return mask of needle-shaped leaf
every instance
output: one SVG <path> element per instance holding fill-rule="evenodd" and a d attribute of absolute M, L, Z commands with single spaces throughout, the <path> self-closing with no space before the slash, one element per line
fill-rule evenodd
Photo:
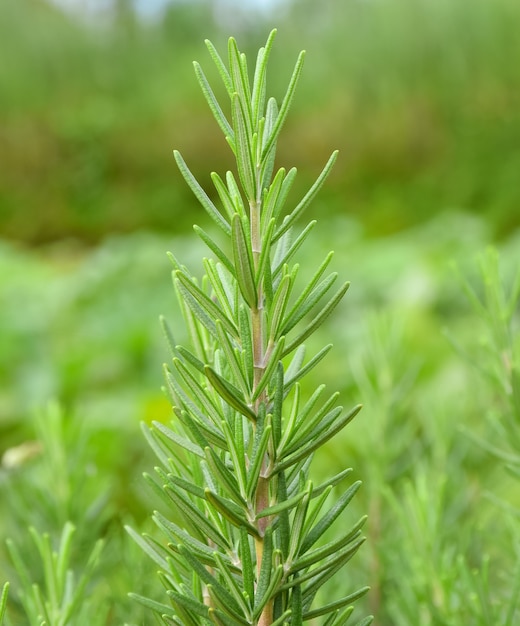
<path fill-rule="evenodd" d="M 255 575 L 251 554 L 250 541 L 250 537 L 245 527 L 241 527 L 239 530 L 239 555 L 242 566 L 242 575 L 244 586 L 244 591 L 250 599 L 254 599 Z"/>
<path fill-rule="evenodd" d="M 230 221 L 237 210 L 234 203 L 235 189 L 232 193 L 221 178 L 216 172 L 211 172 L 211 178 L 216 190 L 223 205 Z"/>
<path fill-rule="evenodd" d="M 258 529 L 248 520 L 243 510 L 232 501 L 219 495 L 208 489 L 205 490 L 206 498 L 210 504 L 220 512 L 230 523 L 238 528 L 243 527 L 247 529 L 248 533 L 254 536 L 259 537 Z"/>
<path fill-rule="evenodd" d="M 325 513 L 319 521 L 305 537 L 301 545 L 299 554 L 302 555 L 310 549 L 314 544 L 328 529 L 334 522 L 350 502 L 361 485 L 361 481 L 357 481 L 339 498 L 330 510 Z"/>
<path fill-rule="evenodd" d="M 240 53 L 235 39 L 232 36 L 228 41 L 228 52 L 230 73 L 234 91 L 239 97 L 241 105 L 243 108 L 244 118 L 244 122 L 246 126 L 248 135 L 252 136 L 254 128 L 252 116 L 251 99 L 251 94 L 248 74 L 247 69 L 246 56 Z"/>
<path fill-rule="evenodd" d="M 233 125 L 236 130 L 236 152 L 237 166 L 239 177 L 248 200 L 253 202 L 256 198 L 257 194 L 255 179 L 255 169 L 252 154 L 252 147 L 251 143 L 252 139 L 248 133 L 245 115 L 239 94 L 234 94 L 232 98 L 232 111 Z"/>
<path fill-rule="evenodd" d="M 290 260 L 298 250 L 307 238 L 317 222 L 314 220 L 309 223 L 296 239 L 291 245 L 283 257 L 273 271 L 273 278 L 276 278 L 278 274 L 282 269 L 284 265 L 288 264 Z"/>
<path fill-rule="evenodd" d="M 214 477 L 222 487 L 226 490 L 231 498 L 237 503 L 244 507 L 246 506 L 246 502 L 242 496 L 235 476 L 228 470 L 226 466 L 212 448 L 206 447 L 205 449 L 206 459 Z"/>
<path fill-rule="evenodd" d="M 184 178 L 196 197 L 212 219 L 228 236 L 231 230 L 230 225 L 218 210 L 202 188 L 186 164 L 180 153 L 176 149 L 174 152 L 174 156 L 180 171 Z"/>
<path fill-rule="evenodd" d="M 212 367 L 206 365 L 205 372 L 207 377 L 214 389 L 227 404 L 252 421 L 256 421 L 256 416 L 254 412 L 245 402 L 240 391 L 216 372 Z"/>
<path fill-rule="evenodd" d="M 205 42 L 207 48 L 211 56 L 220 75 L 226 89 L 230 97 L 234 91 L 230 75 L 221 57 L 212 42 L 206 39 Z"/>
<path fill-rule="evenodd" d="M 234 277 L 235 274 L 235 269 L 232 262 L 227 255 L 211 236 L 198 226 L 194 224 L 194 231 L 199 237 L 206 245 L 215 255 L 218 259 Z"/>
<path fill-rule="evenodd" d="M 233 256 L 237 274 L 237 280 L 242 294 L 248 305 L 252 308 L 257 306 L 257 291 L 254 274 L 252 255 L 251 249 L 245 234 L 241 218 L 238 214 L 235 214 L 232 221 Z"/>
<path fill-rule="evenodd" d="M 368 592 L 370 588 L 368 587 L 363 587 L 355 592 L 339 600 L 322 606 L 318 609 L 306 612 L 304 616 L 304 620 L 311 620 L 335 610 L 340 609 L 360 598 Z"/>
<path fill-rule="evenodd" d="M 252 402 L 256 401 L 264 390 L 270 383 L 275 369 L 280 361 L 284 346 L 285 338 L 281 337 L 275 345 L 274 349 L 270 355 L 262 375 L 252 396 Z"/>
<path fill-rule="evenodd" d="M 200 579 L 208 585 L 212 585 L 213 589 L 218 597 L 222 600 L 232 609 L 232 613 L 239 617 L 240 607 L 231 594 L 205 566 L 181 543 L 177 545 L 177 550 L 187 562 L 192 570 L 197 574 Z M 244 623 L 247 624 L 244 619 Z"/>
<path fill-rule="evenodd" d="M 263 150 L 263 159 L 267 156 L 276 141 L 287 116 L 289 109 L 293 99 L 297 83 L 301 74 L 302 69 L 305 56 L 305 52 L 303 50 L 299 55 L 284 98 L 278 115 L 276 121 Z"/>
<path fill-rule="evenodd" d="M 287 355 L 306 340 L 329 316 L 340 302 L 351 284 L 348 282 L 343 285 L 329 301 L 320 311 L 298 336 L 294 339 L 286 346 L 284 355 Z"/>
<path fill-rule="evenodd" d="M 287 305 L 293 284 L 293 281 L 291 275 L 286 274 L 282 279 L 273 297 L 273 301 L 271 307 L 272 310 L 269 322 L 269 337 L 271 341 L 276 341 L 280 336 L 280 328 Z"/>
<path fill-rule="evenodd" d="M 302 570 L 312 566 L 322 561 L 329 556 L 337 553 L 345 547 L 358 539 L 360 530 L 357 527 L 354 534 L 349 533 L 349 534 L 336 540 L 332 541 L 317 549 L 307 553 L 302 557 L 297 559 L 291 566 L 290 573 Z"/>
<path fill-rule="evenodd" d="M 328 353 L 332 347 L 332 344 L 329 344 L 322 349 L 300 370 L 301 371 L 286 381 L 286 389 L 289 389 L 294 383 L 307 375 Z"/>
<path fill-rule="evenodd" d="M 334 151 L 328 161 L 324 168 L 315 182 L 296 207 L 284 220 L 280 228 L 276 232 L 274 236 L 275 241 L 285 233 L 296 221 L 303 213 L 312 201 L 322 186 L 329 174 L 337 158 L 338 151 Z"/>
<path fill-rule="evenodd" d="M 160 422 L 154 421 L 153 425 L 161 434 L 174 443 L 180 447 L 197 456 L 204 459 L 204 453 L 201 447 L 196 444 L 185 438 L 180 436 L 172 430 Z"/>
<path fill-rule="evenodd" d="M 195 61 L 193 64 L 196 76 L 204 96 L 208 104 L 213 115 L 224 135 L 224 136 L 229 138 L 230 144 L 234 142 L 234 132 L 222 110 L 219 103 L 199 63 Z"/>
<path fill-rule="evenodd" d="M 337 278 L 337 272 L 330 275 L 323 281 L 309 294 L 306 288 L 305 293 L 293 307 L 284 320 L 283 327 L 283 333 L 286 334 L 295 327 L 298 322 L 313 309 L 328 292 L 335 282 Z"/>
<path fill-rule="evenodd" d="M 301 492 L 292 497 L 285 500 L 274 505 L 267 507 L 263 509 L 257 513 L 256 518 L 257 519 L 270 516 L 279 515 L 280 513 L 294 509 L 305 496 L 307 492 Z"/>
<path fill-rule="evenodd" d="M 171 484 L 164 487 L 183 516 L 186 522 L 190 524 L 193 529 L 197 529 L 201 534 L 201 536 L 205 536 L 226 551 L 231 549 L 230 541 L 225 537 L 219 531 L 208 519 L 204 513 L 196 506 L 190 500 L 181 489 Z"/>
<path fill-rule="evenodd" d="M 285 457 L 283 461 L 276 466 L 276 471 L 283 470 L 304 458 L 309 456 L 313 452 L 320 447 L 344 428 L 357 414 L 361 408 L 359 404 L 343 417 L 339 417 L 340 411 L 336 409 L 330 412 L 324 419 L 323 423 L 318 426 L 311 434 L 307 436 L 301 444 L 301 448 Z M 299 439 L 296 443 L 300 443 Z M 312 437 L 316 434 L 315 438 Z"/>
<path fill-rule="evenodd" d="M 277 201 L 281 191 L 286 175 L 285 168 L 280 168 L 268 188 L 264 193 L 263 205 L 261 217 L 261 227 L 263 232 L 266 224 L 268 224 L 274 215 L 274 210 L 277 204 Z"/>
<path fill-rule="evenodd" d="M 249 498 L 252 499 L 256 490 L 265 458 L 266 452 L 268 447 L 272 429 L 271 425 L 264 426 L 264 428 L 255 451 L 254 451 L 247 478 L 247 493 Z"/>
<path fill-rule="evenodd" d="M 192 311 L 205 327 L 216 337 L 216 330 L 214 320 L 219 319 L 228 333 L 236 338 L 238 334 L 237 330 L 232 321 L 230 321 L 221 309 L 187 276 L 183 272 L 177 271 L 175 274 L 175 281 L 180 293 Z"/>
<path fill-rule="evenodd" d="M 255 128 L 263 114 L 265 105 L 266 91 L 266 76 L 267 65 L 274 40 L 277 31 L 274 28 L 270 33 L 265 46 L 261 48 L 258 53 L 253 82 L 252 101 L 253 120 Z"/>

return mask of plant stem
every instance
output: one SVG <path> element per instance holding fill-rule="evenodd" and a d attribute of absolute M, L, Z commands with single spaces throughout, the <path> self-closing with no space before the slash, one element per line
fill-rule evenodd
<path fill-rule="evenodd" d="M 257 286 L 257 306 L 252 308 L 251 312 L 252 318 L 252 335 L 254 368 L 253 391 L 256 391 L 265 369 L 265 336 L 264 299 L 263 286 L 260 280 Z M 261 214 L 261 194 L 259 181 L 257 181 L 257 199 L 250 201 L 250 228 L 253 263 L 255 274 L 257 270 L 262 249 L 260 218 Z M 256 489 L 255 504 L 255 511 L 260 511 L 269 506 L 269 480 L 265 477 L 269 463 L 267 453 L 262 464 L 262 468 Z M 255 540 L 257 568 L 257 576 L 259 577 L 262 566 L 264 547 L 263 537 L 266 529 L 270 522 L 270 518 L 266 517 L 258 519 L 257 526 L 260 538 Z M 270 626 L 273 621 L 273 602 L 269 601 L 263 609 L 258 622 L 258 626 Z M 254 408 L 257 413 L 267 398 L 265 389 L 256 400 Z"/>

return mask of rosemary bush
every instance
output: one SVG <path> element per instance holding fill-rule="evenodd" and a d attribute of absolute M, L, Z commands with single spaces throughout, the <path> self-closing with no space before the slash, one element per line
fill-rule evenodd
<path fill-rule="evenodd" d="M 333 254 L 329 253 L 305 285 L 298 278 L 298 266 L 292 260 L 313 229 L 314 221 L 300 229 L 299 218 L 316 195 L 337 158 L 334 151 L 318 178 L 296 207 L 287 212 L 286 203 L 297 169 L 274 171 L 277 140 L 288 113 L 303 66 L 304 52 L 299 56 L 281 105 L 266 96 L 266 68 L 276 32 L 272 32 L 258 55 L 251 85 L 245 54 L 241 54 L 233 37 L 229 41 L 228 68 L 211 42 L 205 42 L 230 99 L 231 120 L 226 116 L 198 62 L 194 64 L 196 76 L 211 110 L 236 159 L 238 178 L 231 172 L 210 175 L 222 208 L 217 208 L 176 150 L 175 159 L 184 179 L 216 225 L 219 233 L 212 235 L 196 225 L 195 231 L 212 254 L 203 260 L 205 274 L 200 281 L 172 254 L 173 281 L 189 334 L 189 346 L 178 345 L 166 321 L 162 321 L 172 355 L 172 364 L 165 368 L 166 388 L 176 419 L 170 427 L 158 422 L 143 431 L 161 463 L 154 476 L 145 476 L 167 506 L 167 515 L 156 511 L 153 519 L 166 538 L 167 546 L 148 535 L 142 536 L 129 528 L 129 532 L 156 563 L 170 603 L 134 596 L 160 616 L 165 624 L 184 626 L 207 624 L 268 626 L 311 623 L 338 626 L 349 622 L 355 600 L 367 592 L 366 586 L 333 600 L 319 591 L 350 560 L 364 541 L 361 532 L 365 516 L 324 544 L 319 542 L 348 505 L 361 484 L 355 481 L 326 508 L 332 489 L 350 476 L 347 468 L 317 486 L 308 478 L 313 453 L 351 422 L 361 406 L 346 412 L 337 404 L 338 394 L 327 395 L 322 384 L 306 399 L 299 381 L 322 361 L 331 348 L 329 344 L 307 359 L 305 342 L 337 307 L 347 290 L 348 282 L 334 289 L 338 274 L 326 272 Z M 359 626 L 371 623 L 371 616 L 358 621 Z"/>

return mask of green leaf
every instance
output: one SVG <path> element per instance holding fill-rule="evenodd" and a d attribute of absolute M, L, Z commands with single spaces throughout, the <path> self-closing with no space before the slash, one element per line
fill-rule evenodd
<path fill-rule="evenodd" d="M 282 564 L 275 567 L 270 578 L 268 587 L 267 587 L 262 595 L 257 591 L 258 605 L 254 612 L 254 618 L 257 619 L 261 614 L 263 609 L 274 595 L 283 577 L 284 570 Z M 261 589 L 259 584 L 258 589 Z"/>
<path fill-rule="evenodd" d="M 290 620 L 290 619 L 292 615 L 292 609 L 288 609 L 282 613 L 276 620 L 272 622 L 272 626 L 288 626 L 292 623 L 296 626 L 296 622 Z"/>
<path fill-rule="evenodd" d="M 269 337 L 271 341 L 276 341 L 280 336 L 280 328 L 290 295 L 293 284 L 292 275 L 286 274 L 282 279 L 274 295 L 271 307 L 272 310 L 269 317 Z"/>
<path fill-rule="evenodd" d="M 299 583 L 297 575 L 293 578 L 295 583 L 291 596 L 291 603 L 293 619 L 295 626 L 302 626 L 303 622 L 303 615 L 302 592 L 301 586 Z"/>
<path fill-rule="evenodd" d="M 222 377 L 213 369 L 209 366 L 205 366 L 205 371 L 207 378 L 215 390 L 219 395 L 227 404 L 252 421 L 256 421 L 256 416 L 252 409 L 246 404 L 240 391 Z"/>
<path fill-rule="evenodd" d="M 219 319 L 228 333 L 237 339 L 238 333 L 234 324 L 227 317 L 219 307 L 213 303 L 211 299 L 187 276 L 182 272 L 178 271 L 174 273 L 176 285 L 180 293 L 190 308 L 196 316 L 212 335 L 216 336 L 216 330 L 214 320 Z"/>
<path fill-rule="evenodd" d="M 312 482 L 308 481 L 304 490 L 302 489 L 304 496 L 297 505 L 291 529 L 291 533 L 289 543 L 289 553 L 287 559 L 289 563 L 299 554 L 304 529 L 304 525 L 312 492 Z"/>
<path fill-rule="evenodd" d="M 230 570 L 228 563 L 225 562 L 221 554 L 215 552 L 215 558 L 217 562 L 220 575 L 221 575 L 225 582 L 228 590 L 232 594 L 235 601 L 240 608 L 243 614 L 248 621 L 247 623 L 250 623 L 252 616 L 252 608 L 249 602 L 244 598 L 244 594 L 238 583 L 237 579 Z"/>
<path fill-rule="evenodd" d="M 245 207 L 239 187 L 232 172 L 227 170 L 226 175 L 226 183 L 229 190 L 230 197 L 232 198 L 235 209 L 233 213 L 238 213 L 243 219 L 247 218 L 248 214 Z"/>
<path fill-rule="evenodd" d="M 354 606 L 349 606 L 343 611 L 336 610 L 326 621 L 324 626 L 344 626 L 354 610 Z"/>
<path fill-rule="evenodd" d="M 256 619 L 261 613 L 265 604 L 265 596 L 270 584 L 271 578 L 273 574 L 273 531 L 272 526 L 268 526 L 265 531 L 264 537 L 257 543 L 257 558 L 261 559 L 261 562 L 256 564 L 259 569 L 259 574 L 254 599 L 254 618 Z"/>
<path fill-rule="evenodd" d="M 237 355 L 235 349 L 232 345 L 220 322 L 216 321 L 216 327 L 220 345 L 224 351 L 228 365 L 237 383 L 245 398 L 249 398 L 250 392 L 249 383 L 246 372 L 244 372 Z"/>
<path fill-rule="evenodd" d="M 245 193 L 249 201 L 254 201 L 257 197 L 257 192 L 255 178 L 255 168 L 252 157 L 252 153 L 251 138 L 248 132 L 246 120 L 246 114 L 244 111 L 239 94 L 234 94 L 232 98 L 232 114 L 233 126 L 236 131 L 236 158 L 239 177 Z"/>
<path fill-rule="evenodd" d="M 246 517 L 244 511 L 232 501 L 219 495 L 207 488 L 205 491 L 206 498 L 211 505 L 215 508 L 232 524 L 238 528 L 245 527 L 249 533 L 254 536 L 259 537 L 259 533 L 255 526 L 252 525 Z"/>
<path fill-rule="evenodd" d="M 172 615 L 173 611 L 172 607 L 161 603 L 141 595 L 131 592 L 127 595 L 131 598 L 144 606 L 159 614 Z"/>
<path fill-rule="evenodd" d="M 193 228 L 195 232 L 199 237 L 221 262 L 231 274 L 233 276 L 235 276 L 235 269 L 231 261 L 224 252 L 218 245 L 203 229 L 196 225 L 194 225 Z"/>
<path fill-rule="evenodd" d="M 253 265 L 252 252 L 245 235 L 241 219 L 239 215 L 235 214 L 232 221 L 233 256 L 236 269 L 237 280 L 244 299 L 251 308 L 256 308 L 258 295 L 255 280 Z"/>
<path fill-rule="evenodd" d="M 317 194 L 330 172 L 337 158 L 338 152 L 336 149 L 332 154 L 322 171 L 315 182 L 304 197 L 292 212 L 287 216 L 285 218 L 281 226 L 276 232 L 274 236 L 275 241 L 279 239 L 296 221 L 303 213 Z"/>
<path fill-rule="evenodd" d="M 267 423 L 264 427 L 259 438 L 258 443 L 253 453 L 250 466 L 247 477 L 247 492 L 249 499 L 253 499 L 254 494 L 258 485 L 260 474 L 271 435 L 272 427 L 267 419 Z"/>
<path fill-rule="evenodd" d="M 199 63 L 195 61 L 193 64 L 196 76 L 204 96 L 214 117 L 222 131 L 225 137 L 229 138 L 230 142 L 234 142 L 234 133 L 216 98 L 212 89 Z"/>
<path fill-rule="evenodd" d="M 207 39 L 206 38 L 205 43 L 207 48 L 213 60 L 221 78 L 228 93 L 230 97 L 234 91 L 230 75 L 223 61 L 218 52 L 212 43 L 212 42 Z"/>
<path fill-rule="evenodd" d="M 241 496 L 244 500 L 247 498 L 246 481 L 246 457 L 244 449 L 244 441 L 242 423 L 242 419 L 237 419 L 235 425 L 235 432 L 232 431 L 230 426 L 226 420 L 222 420 L 222 431 L 225 435 L 234 470 L 236 474 L 236 479 Z"/>
<path fill-rule="evenodd" d="M 174 359 L 173 364 L 177 375 L 176 380 L 181 379 L 184 383 L 191 396 L 197 404 L 203 410 L 195 413 L 202 423 L 209 423 L 209 419 L 215 426 L 219 427 L 222 417 L 221 413 L 209 394 L 204 380 L 199 377 L 194 376 L 181 359 Z M 206 366 L 204 366 L 204 376 L 206 372 Z M 189 404 L 186 408 L 190 408 Z"/>
<path fill-rule="evenodd" d="M 339 413 L 336 409 L 330 412 L 324 419 L 324 423 L 319 425 L 316 430 L 301 440 L 298 440 L 299 447 L 297 451 L 284 457 L 283 461 L 276 464 L 275 472 L 281 471 L 308 456 L 343 429 L 357 414 L 361 410 L 361 405 L 358 405 L 340 419 L 337 418 Z M 318 432 L 322 432 L 313 439 L 312 439 Z"/>
<path fill-rule="evenodd" d="M 305 52 L 303 50 L 299 55 L 285 95 L 273 128 L 270 133 L 262 152 L 262 159 L 264 160 L 276 142 L 279 134 L 287 116 L 303 66 L 305 56 Z"/>
<path fill-rule="evenodd" d="M 146 535 L 141 535 L 137 533 L 129 526 L 125 525 L 124 527 L 126 531 L 148 556 L 162 568 L 167 571 L 169 567 L 166 559 L 163 555 L 164 547 L 159 545 L 154 539 Z M 158 545 L 162 550 L 157 549 Z"/>
<path fill-rule="evenodd" d="M 334 476 L 329 479 L 325 481 L 313 490 L 313 497 L 316 497 L 320 495 L 327 489 L 330 487 L 334 487 L 353 471 L 352 468 L 348 468 L 343 470 Z"/>
<path fill-rule="evenodd" d="M 355 592 L 337 601 L 324 605 L 317 609 L 305 613 L 304 618 L 306 620 L 310 620 L 336 610 L 340 609 L 364 596 L 370 589 L 370 587 L 363 587 Z"/>
<path fill-rule="evenodd" d="M 170 483 L 165 488 L 178 509 L 182 514 L 185 520 L 191 524 L 202 536 L 206 536 L 217 545 L 227 551 L 231 549 L 228 539 L 224 537 L 198 508 L 184 494 L 180 489 Z"/>
<path fill-rule="evenodd" d="M 284 265 L 288 264 L 290 260 L 301 246 L 312 230 L 317 222 L 314 220 L 310 222 L 300 234 L 287 251 L 285 255 L 278 264 L 273 271 L 273 278 L 276 278 L 284 266 Z"/>
<path fill-rule="evenodd" d="M 182 607 L 188 614 L 197 615 L 206 619 L 208 618 L 208 606 L 190 596 L 178 592 L 174 590 L 167 590 L 167 593 L 177 607 Z"/>
<path fill-rule="evenodd" d="M 201 458 L 204 458 L 204 453 L 201 447 L 187 439 L 180 436 L 172 430 L 160 422 L 156 421 L 152 421 L 153 427 L 169 440 L 186 450 L 191 454 L 193 454 Z"/>
<path fill-rule="evenodd" d="M 254 369 L 254 361 L 252 337 L 251 320 L 247 310 L 243 304 L 240 304 L 238 314 L 239 333 L 243 350 L 244 362 L 248 378 L 249 384 L 252 384 Z"/>
<path fill-rule="evenodd" d="M 296 177 L 297 173 L 297 169 L 294 167 L 288 171 L 287 175 L 283 181 L 282 185 L 274 206 L 273 212 L 274 218 L 278 221 L 285 205 L 288 195 Z"/>
<path fill-rule="evenodd" d="M 230 221 L 232 220 L 233 216 L 237 211 L 233 198 L 233 195 L 236 195 L 236 190 L 234 187 L 232 193 L 216 172 L 211 172 L 211 178 L 223 205 L 228 215 Z"/>
<path fill-rule="evenodd" d="M 289 571 L 291 573 L 302 570 L 322 561 L 329 556 L 338 552 L 352 542 L 359 538 L 360 529 L 366 520 L 366 515 L 347 533 L 338 539 L 330 542 L 323 546 L 317 549 L 307 553 L 303 556 L 297 559 L 292 564 Z"/>
<path fill-rule="evenodd" d="M 285 337 L 281 337 L 274 346 L 274 348 L 270 354 L 263 373 L 253 394 L 251 399 L 253 403 L 259 398 L 262 392 L 269 384 L 272 378 L 274 369 L 275 369 L 280 361 L 284 346 L 285 341 Z"/>
<path fill-rule="evenodd" d="M 245 527 L 242 527 L 238 530 L 240 531 L 239 544 L 239 555 L 242 566 L 242 575 L 244 586 L 244 590 L 249 598 L 254 598 L 255 580 L 255 573 L 252 559 L 249 540 L 250 542 L 249 536 Z"/>
<path fill-rule="evenodd" d="M 243 507 L 246 507 L 246 503 L 240 491 L 236 478 L 227 468 L 212 448 L 207 447 L 205 450 L 206 459 L 210 468 L 213 472 L 214 478 L 222 488 L 226 490 L 233 501 Z"/>
<path fill-rule="evenodd" d="M 270 267 L 267 271 L 267 266 L 269 265 L 271 248 L 270 243 L 275 224 L 274 217 L 269 223 L 264 234 L 262 234 L 263 243 L 258 262 L 255 278 L 255 283 L 258 285 L 264 277 L 266 271 L 271 272 Z"/>
<path fill-rule="evenodd" d="M 347 506 L 350 502 L 361 485 L 361 481 L 357 481 L 337 500 L 333 506 L 320 520 L 311 530 L 306 536 L 301 546 L 299 554 L 302 555 L 310 549 L 314 544 L 328 529 Z"/>
<path fill-rule="evenodd" d="M 174 156 L 180 171 L 188 185 L 190 187 L 194 194 L 208 214 L 219 227 L 228 235 L 231 233 L 231 226 L 218 210 L 202 188 L 189 169 L 181 155 L 177 150 L 174 150 Z"/>
<path fill-rule="evenodd" d="M 288 389 L 292 387 L 296 382 L 307 375 L 328 353 L 332 347 L 332 344 L 328 344 L 328 345 L 321 349 L 300 371 L 292 377 L 285 382 L 285 388 Z"/>
<path fill-rule="evenodd" d="M 254 126 L 258 125 L 259 121 L 262 116 L 265 105 L 266 91 L 266 70 L 271 50 L 277 30 L 273 29 L 269 35 L 265 47 L 261 48 L 258 53 L 253 82 L 252 101 L 252 109 Z"/>
<path fill-rule="evenodd" d="M 183 544 L 178 544 L 177 549 L 187 562 L 195 574 L 207 585 L 211 585 L 216 597 L 225 604 L 233 617 L 240 620 L 240 607 L 231 594 L 217 579 Z M 243 620 L 239 623 L 247 625 L 247 621 Z"/>
<path fill-rule="evenodd" d="M 311 419 L 308 418 L 326 387 L 323 383 L 315 390 L 302 409 L 297 415 L 295 422 L 295 428 L 286 431 L 283 440 L 284 448 L 287 448 L 287 442 L 293 441 L 295 436 L 301 436 L 313 428 L 316 424 L 320 422 L 322 417 L 334 404 L 339 396 L 339 391 L 332 394 L 326 402 L 322 405 Z"/>
<path fill-rule="evenodd" d="M 253 124 L 251 102 L 251 96 L 250 87 L 247 69 L 246 57 L 239 52 L 236 41 L 232 36 L 228 41 L 228 52 L 230 72 L 233 87 L 233 91 L 239 96 L 240 103 L 243 108 L 244 120 L 249 137 L 253 134 L 254 125 Z"/>
<path fill-rule="evenodd" d="M 297 494 L 291 498 L 286 499 L 286 500 L 265 508 L 256 514 L 256 519 L 258 519 L 269 516 L 278 515 L 282 512 L 292 510 L 305 496 L 307 492 L 303 492 Z"/>
<path fill-rule="evenodd" d="M 183 529 L 178 526 L 156 511 L 153 516 L 153 520 L 157 525 L 166 535 L 171 543 L 175 546 L 180 542 L 188 549 L 202 562 L 213 567 L 220 563 L 225 563 L 227 567 L 232 568 L 235 572 L 239 571 L 228 555 L 216 552 L 214 547 L 211 547 L 204 543 L 196 539 Z"/>
<path fill-rule="evenodd" d="M 311 335 L 329 316 L 340 302 L 351 284 L 348 282 L 343 285 L 306 327 L 286 348 L 284 355 L 288 354 L 291 352 Z"/>
<path fill-rule="evenodd" d="M 320 587 L 338 571 L 355 555 L 359 548 L 364 542 L 366 538 L 360 538 L 355 542 L 334 553 L 333 557 L 325 561 L 321 561 L 319 565 L 313 569 L 300 574 L 296 574 L 294 578 L 290 578 L 287 583 L 284 584 L 282 588 L 284 590 L 294 587 L 295 583 L 301 586 L 306 582 L 309 582 L 304 591 L 304 595 L 310 602 Z"/>
<path fill-rule="evenodd" d="M 286 334 L 308 313 L 313 309 L 329 290 L 337 279 L 337 273 L 333 273 L 323 281 L 310 293 L 308 292 L 309 284 L 284 320 L 282 332 Z"/>
<path fill-rule="evenodd" d="M 282 434 L 283 409 L 284 393 L 284 372 L 283 363 L 277 359 L 276 362 L 276 371 L 274 377 L 274 394 L 272 410 L 273 438 L 273 442 L 275 449 L 278 447 Z"/>

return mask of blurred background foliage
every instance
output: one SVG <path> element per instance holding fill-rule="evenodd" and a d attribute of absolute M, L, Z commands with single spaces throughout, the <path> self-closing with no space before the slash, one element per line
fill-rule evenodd
<path fill-rule="evenodd" d="M 230 162 L 226 145 L 208 114 L 192 72 L 191 60 L 207 61 L 204 37 L 220 44 L 233 32 L 247 52 L 256 50 L 274 24 L 280 32 L 270 85 L 279 94 L 298 49 L 308 47 L 308 61 L 296 103 L 280 145 L 279 161 L 293 163 L 301 170 L 300 188 L 310 181 L 333 147 L 341 149 L 341 159 L 321 201 L 323 213 L 356 216 L 371 234 L 395 232 L 445 211 L 463 211 L 487 217 L 496 236 L 504 236 L 520 222 L 520 190 L 516 180 L 520 169 L 520 37 L 520 6 L 516 0 L 375 0 L 280 0 L 267 11 L 259 1 L 197 0 L 171 2 L 152 15 L 143 16 L 129 0 L 114 0 L 113 6 L 81 20 L 69 7 L 82 4 L 64 0 L 57 7 L 48 0 L 4 0 L 0 6 L 0 231 L 7 237 L 36 244 L 70 236 L 92 244 L 111 232 L 129 232 L 142 228 L 165 232 L 187 228 L 200 211 L 172 164 L 171 149 L 180 148 L 201 178 Z"/>
<path fill-rule="evenodd" d="M 122 598 L 129 589 L 153 596 L 154 573 L 120 531 L 122 521 L 142 528 L 151 507 L 140 473 L 154 464 L 139 431 L 139 420 L 170 420 L 170 409 L 160 390 L 162 362 L 168 357 L 156 318 L 164 313 L 174 328 L 180 326 L 165 251 L 170 250 L 195 273 L 202 273 L 202 249 L 191 231 L 192 223 L 209 224 L 175 167 L 171 151 L 177 147 L 208 190 L 212 169 L 221 173 L 232 166 L 228 150 L 198 88 L 190 62 L 195 59 L 211 70 L 203 40 L 209 37 L 221 50 L 230 34 L 252 55 L 274 25 L 279 31 L 270 68 L 271 89 L 280 96 L 299 49 L 308 49 L 304 74 L 278 150 L 279 165 L 299 167 L 292 199 L 298 201 L 336 146 L 341 158 L 309 214 L 318 218 L 315 237 L 302 256 L 302 276 L 312 271 L 330 249 L 335 249 L 334 269 L 353 282 L 345 301 L 313 348 L 334 340 L 335 348 L 308 385 L 324 383 L 341 391 L 347 405 L 362 401 L 366 406 L 353 425 L 316 460 L 317 476 L 352 465 L 365 485 L 355 507 L 370 514 L 368 547 L 360 554 L 355 577 L 373 586 L 365 608 L 378 614 L 378 624 L 506 624 L 498 614 L 507 592 L 520 532 L 503 510 L 520 505 L 519 486 L 496 460 L 463 434 L 465 430 L 500 447 L 495 424 L 508 414 L 499 387 L 473 369 L 491 357 L 500 365 L 503 354 L 490 348 L 486 328 L 468 305 L 460 275 L 467 276 L 480 294 L 477 257 L 490 242 L 501 251 L 501 280 L 511 285 L 520 264 L 520 7 L 518 0 L 288 0 L 271 1 L 197 0 L 171 2 L 152 12 L 153 1 L 113 0 L 88 11 L 92 1 L 3 0 L 0 4 L 0 454 L 9 453 L 0 469 L 0 535 L 22 539 L 25 526 L 31 523 L 58 536 L 67 517 L 78 526 L 78 563 L 99 534 L 110 537 L 95 598 L 109 610 L 106 623 L 123 624 L 132 610 Z M 48 470 L 51 446 L 61 449 L 71 478 L 48 499 L 46 480 L 59 487 L 59 469 Z M 491 560 L 490 592 L 477 576 L 486 554 Z M 0 584 L 13 574 L 0 544 Z M 41 410 L 53 398 L 62 406 L 61 414 Z M 519 355 L 517 306 L 511 329 Z M 414 584 L 400 585 L 402 572 Z"/>

